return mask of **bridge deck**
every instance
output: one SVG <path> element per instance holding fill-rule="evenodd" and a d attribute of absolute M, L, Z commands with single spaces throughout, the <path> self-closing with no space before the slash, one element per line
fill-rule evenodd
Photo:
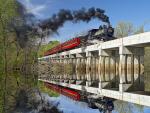
<path fill-rule="evenodd" d="M 51 56 L 47 56 L 44 58 L 49 57 L 54 57 L 63 55 L 67 55 L 81 53 L 85 53 L 91 51 L 96 51 L 96 50 L 98 51 L 100 49 L 117 49 L 121 46 L 125 46 L 144 47 L 150 44 L 150 32 L 145 32 L 147 33 L 143 33 L 139 34 L 126 37 L 113 40 L 105 42 L 102 43 L 89 46 L 75 49 L 63 52 L 57 54 L 49 55 Z"/>

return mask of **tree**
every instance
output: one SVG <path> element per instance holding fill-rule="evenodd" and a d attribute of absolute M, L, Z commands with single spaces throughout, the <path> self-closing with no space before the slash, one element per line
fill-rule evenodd
<path fill-rule="evenodd" d="M 7 69 L 8 64 L 7 59 L 8 61 L 7 52 L 8 54 L 7 49 L 8 45 L 9 47 L 8 31 L 8 27 L 9 23 L 11 20 L 11 19 L 17 15 L 16 10 L 17 6 L 16 8 L 16 1 L 14 0 L 0 0 L 0 60 L 1 58 L 0 66 L 1 70 L 0 71 L 0 79 L 1 77 L 0 84 L 0 112 L 1 112 L 5 113 L 6 111 L 6 107 L 5 105 L 7 101 L 7 96 L 6 98 L 7 92 L 7 84 L 8 76 L 7 72 L 8 68 Z"/>
<path fill-rule="evenodd" d="M 142 25 L 138 27 L 134 27 L 132 23 L 128 22 L 120 22 L 116 25 L 115 30 L 115 37 L 120 38 L 128 36 L 135 34 L 142 33 L 144 32 L 144 26 Z"/>
<path fill-rule="evenodd" d="M 20 91 L 23 90 L 27 91 L 32 88 L 35 84 L 35 81 L 37 82 L 37 75 L 35 79 L 35 75 L 30 73 L 32 70 L 32 64 L 34 64 L 34 59 L 36 55 L 37 51 L 35 51 L 36 45 L 35 47 L 36 36 L 32 30 L 30 29 L 31 27 L 26 23 L 28 22 L 26 21 L 31 22 L 30 17 L 32 17 L 32 15 L 25 15 L 25 10 L 23 6 L 18 2 L 15 0 L 0 0 L 0 113 L 6 113 L 11 112 L 11 110 L 16 108 L 14 108 L 17 102 L 18 101 L 17 97 Z M 19 74 L 23 71 L 17 72 L 14 73 L 14 70 L 19 67 L 21 70 L 22 68 L 20 67 L 26 67 L 24 72 L 25 73 Z"/>
<path fill-rule="evenodd" d="M 135 34 L 144 33 L 144 25 L 142 25 L 138 27 L 134 33 Z"/>

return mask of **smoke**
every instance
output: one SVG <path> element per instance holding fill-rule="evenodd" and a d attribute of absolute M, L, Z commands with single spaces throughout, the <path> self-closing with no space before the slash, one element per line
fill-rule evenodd
<path fill-rule="evenodd" d="M 99 8 L 94 8 L 94 7 L 87 9 L 83 8 L 79 10 L 75 11 L 73 11 L 62 9 L 56 14 L 53 14 L 51 18 L 38 22 L 37 21 L 33 14 L 31 14 L 27 13 L 25 9 L 22 5 L 18 3 L 18 7 L 19 7 L 18 11 L 20 15 L 20 18 L 18 19 L 13 19 L 16 21 L 13 21 L 11 25 L 14 29 L 17 35 L 17 39 L 21 47 L 23 48 L 28 44 L 25 42 L 28 42 L 30 36 L 29 37 L 29 33 L 30 31 L 30 35 L 34 35 L 41 37 L 44 37 L 48 35 L 52 35 L 53 33 L 57 33 L 57 30 L 61 27 L 62 27 L 65 22 L 67 21 L 71 21 L 74 23 L 76 23 L 80 21 L 87 22 L 91 21 L 91 20 L 96 18 L 110 25 L 109 18 L 106 14 L 105 16 L 105 11 Z"/>
<path fill-rule="evenodd" d="M 96 9 L 92 7 L 93 8 L 90 8 L 87 10 L 84 8 L 81 9 L 76 11 L 72 11 L 63 9 L 61 10 L 56 14 L 55 14 L 50 18 L 40 23 L 39 25 L 43 30 L 48 29 L 52 31 L 53 32 L 57 32 L 58 29 L 63 26 L 63 24 L 67 21 L 74 21 L 72 22 L 76 23 L 80 21 L 88 22 L 92 20 L 90 19 L 94 19 L 96 18 L 102 21 L 102 22 L 106 22 L 107 24 L 111 23 L 109 21 L 109 17 L 103 13 L 105 13 L 105 11 L 99 8 L 96 8 Z"/>

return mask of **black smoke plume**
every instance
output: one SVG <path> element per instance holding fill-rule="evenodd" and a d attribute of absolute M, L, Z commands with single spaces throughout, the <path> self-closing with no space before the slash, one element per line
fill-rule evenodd
<path fill-rule="evenodd" d="M 87 10 L 83 8 L 81 9 L 76 11 L 72 11 L 63 9 L 61 10 L 56 14 L 55 14 L 50 18 L 42 22 L 41 22 L 39 26 L 44 30 L 47 29 L 51 30 L 53 32 L 57 32 L 58 29 L 67 21 L 72 21 L 76 23 L 76 22 L 81 21 L 88 22 L 92 19 L 97 18 L 103 22 L 105 22 L 109 24 L 110 24 L 109 19 L 109 17 L 103 13 L 105 13 L 105 11 L 104 10 L 97 8 L 98 9 L 92 8 L 91 8 Z"/>
<path fill-rule="evenodd" d="M 101 9 L 97 8 L 90 8 L 87 10 L 83 8 L 79 10 L 75 11 L 66 10 L 64 9 L 60 10 L 57 14 L 54 14 L 51 18 L 41 21 L 38 24 L 37 22 L 34 16 L 35 15 L 29 14 L 26 11 L 26 10 L 23 5 L 18 3 L 19 8 L 18 9 L 19 15 L 20 13 L 20 18 L 18 19 L 13 19 L 15 20 L 11 23 L 11 27 L 13 28 L 17 35 L 17 39 L 21 47 L 23 48 L 26 46 L 26 42 L 28 41 L 30 36 L 29 37 L 29 33 L 30 31 L 30 35 L 34 35 L 41 37 L 44 37 L 48 35 L 53 35 L 51 34 L 56 33 L 59 28 L 63 26 L 63 24 L 67 21 L 71 21 L 74 23 L 76 23 L 80 21 L 88 22 L 91 20 L 96 18 L 102 21 L 103 22 L 107 23 L 108 25 L 110 24 L 109 19 L 109 18 L 106 14 L 105 16 L 105 11 Z"/>

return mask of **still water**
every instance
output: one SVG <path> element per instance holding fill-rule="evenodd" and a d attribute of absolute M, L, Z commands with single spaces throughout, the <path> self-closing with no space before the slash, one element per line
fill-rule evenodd
<path fill-rule="evenodd" d="M 53 101 L 53 104 L 57 105 L 59 110 L 62 111 L 64 112 L 62 113 L 100 113 L 98 109 L 92 109 L 88 107 L 87 103 L 83 102 L 73 101 L 75 100 L 70 99 L 67 97 L 61 95 L 58 97 L 50 97 L 47 95 L 44 96 L 50 101 Z M 116 101 L 114 102 L 115 108 L 115 110 L 111 113 L 150 113 L 150 107 L 141 106 L 125 102 L 120 101 Z"/>

